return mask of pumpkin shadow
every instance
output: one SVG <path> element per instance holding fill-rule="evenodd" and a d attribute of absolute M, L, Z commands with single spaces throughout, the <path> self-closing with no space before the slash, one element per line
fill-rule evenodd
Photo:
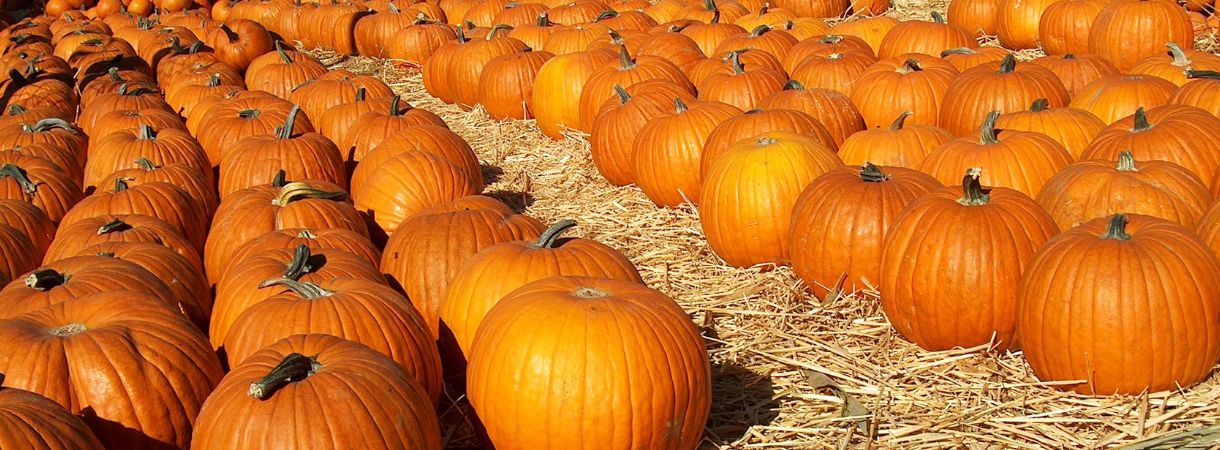
<path fill-rule="evenodd" d="M 535 202 L 534 196 L 528 192 L 505 190 L 486 191 L 482 194 L 501 201 L 511 208 L 515 213 L 522 214 Z"/>
<path fill-rule="evenodd" d="M 485 185 L 490 185 L 499 181 L 505 173 L 503 169 L 497 166 L 487 163 L 482 163 L 480 166 Z"/>
<path fill-rule="evenodd" d="M 119 448 L 139 450 L 173 450 L 177 447 L 169 443 L 160 441 L 139 430 L 134 429 L 118 422 L 98 417 L 92 406 L 83 409 L 79 415 L 86 424 L 103 443 L 108 445 L 112 448 Z"/>
<path fill-rule="evenodd" d="M 711 411 L 700 449 L 713 449 L 732 445 L 743 438 L 753 426 L 771 424 L 778 416 L 780 409 L 779 399 L 775 395 L 776 389 L 769 375 L 761 374 L 735 363 L 724 362 L 712 364 L 712 400 Z"/>

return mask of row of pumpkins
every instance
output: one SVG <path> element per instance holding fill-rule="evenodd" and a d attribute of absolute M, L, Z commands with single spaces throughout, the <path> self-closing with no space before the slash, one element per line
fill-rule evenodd
<path fill-rule="evenodd" d="M 696 448 L 711 408 L 710 365 L 702 338 L 687 314 L 672 299 L 644 285 L 636 268 L 621 252 L 594 240 L 562 236 L 577 224 L 565 219 L 549 227 L 482 193 L 483 170 L 472 148 L 436 114 L 410 106 L 379 79 L 325 68 L 319 61 L 282 43 L 257 22 L 235 19 L 204 34 L 200 9 L 148 19 L 100 20 L 76 11 L 24 19 L 0 32 L 8 78 L 1 82 L 0 155 L 0 342 L 0 448 L 223 449 L 246 448 L 441 448 L 442 432 L 436 411 L 449 373 L 477 411 L 484 437 L 497 448 Z M 571 420 L 616 426 L 572 427 Z"/>

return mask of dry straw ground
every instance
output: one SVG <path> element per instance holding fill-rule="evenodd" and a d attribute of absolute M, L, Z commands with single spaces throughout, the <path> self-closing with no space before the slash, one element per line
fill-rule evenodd
<path fill-rule="evenodd" d="M 419 75 L 391 61 L 360 57 L 345 58 L 317 51 L 326 64 L 381 77 L 415 106 L 436 112 L 476 150 L 490 176 L 487 191 L 545 222 L 571 217 L 581 224 L 574 233 L 612 245 L 634 260 L 648 284 L 676 298 L 703 330 L 713 364 L 714 405 L 702 447 L 731 449 L 776 448 L 1098 448 L 1141 442 L 1138 448 L 1220 447 L 1220 374 L 1191 389 L 1161 394 L 1118 398 L 1090 398 L 1064 393 L 1039 383 L 1019 354 L 994 354 L 980 348 L 928 353 L 903 340 L 887 323 L 871 286 L 846 286 L 850 293 L 828 301 L 809 296 L 788 268 L 735 269 L 725 266 L 714 256 L 701 235 L 697 208 L 659 209 L 634 187 L 611 187 L 595 170 L 583 135 L 556 142 L 543 136 L 531 121 L 495 121 L 478 109 L 467 111 L 440 102 L 424 92 Z M 448 446 L 455 449 L 476 445 L 464 416 L 468 404 L 456 397 L 442 412 Z M 892 15 L 905 19 L 925 19 L 934 10 L 944 11 L 945 1 L 898 0 Z M 1200 38 L 1199 48 L 1215 51 L 1215 36 Z"/>

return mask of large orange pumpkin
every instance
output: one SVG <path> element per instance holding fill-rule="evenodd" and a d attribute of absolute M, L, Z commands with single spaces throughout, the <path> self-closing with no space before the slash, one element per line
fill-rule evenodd
<path fill-rule="evenodd" d="M 405 220 L 414 214 L 429 208 L 463 197 L 480 193 L 483 189 L 483 179 L 472 179 L 467 171 L 440 155 L 422 151 L 409 151 L 395 155 L 368 173 L 362 185 L 352 193 L 356 208 L 370 217 L 370 233 L 376 241 L 383 242 Z"/>
<path fill-rule="evenodd" d="M 1173 42 L 1184 47 L 1192 47 L 1194 35 L 1190 20 L 1185 11 L 1176 2 L 1167 0 L 1115 0 L 1107 4 L 1096 17 L 1090 29 L 1088 41 L 1089 52 L 1107 59 L 1122 71 L 1127 71 L 1143 59 L 1161 52 L 1167 42 Z"/>
<path fill-rule="evenodd" d="M 1106 124 L 1089 112 L 1069 107 L 1063 108 L 1048 108 L 1048 102 L 1042 98 L 1034 101 L 1029 110 L 1000 115 L 995 125 L 1001 129 L 1041 133 L 1059 142 L 1075 159 L 1079 157 L 1098 132 L 1105 128 Z"/>
<path fill-rule="evenodd" d="M 991 110 L 1006 113 L 1025 110 L 1031 103 L 1040 98 L 1046 98 L 1050 107 L 1066 106 L 1069 101 L 1068 93 L 1059 78 L 1043 67 L 1028 63 L 1017 63 L 1013 55 L 1008 55 L 1002 62 L 980 65 L 964 72 L 953 82 L 945 94 L 941 104 L 939 126 L 958 136 L 971 135 Z"/>
<path fill-rule="evenodd" d="M 635 448 L 693 450 L 699 445 L 711 405 L 710 363 L 700 334 L 677 303 L 660 292 L 632 282 L 567 276 L 543 279 L 514 290 L 490 311 L 477 332 L 468 372 L 468 388 L 471 404 L 482 421 L 492 445 L 501 450 L 550 448 L 583 449 Z M 648 396 L 623 395 L 623 386 L 649 386 Z M 619 423 L 624 426 L 586 428 L 570 426 L 574 423 Z M 517 424 L 528 422 L 534 427 L 527 432 Z"/>
<path fill-rule="evenodd" d="M 1190 81 L 1181 86 L 1168 100 L 1169 104 L 1192 106 L 1206 110 L 1220 118 L 1220 72 L 1187 70 L 1187 77 Z"/>
<path fill-rule="evenodd" d="M 235 143 L 222 158 L 218 183 L 218 190 L 222 200 L 240 190 L 260 185 L 283 170 L 292 179 L 308 179 L 328 181 L 346 189 L 348 178 L 342 156 L 337 146 L 327 138 L 316 132 L 296 130 L 294 126 L 300 108 L 294 105 L 275 135 L 256 135 L 246 137 Z"/>
<path fill-rule="evenodd" d="M 1034 59 L 1030 62 L 1046 68 L 1056 75 L 1064 85 L 1068 92 L 1070 98 L 1075 99 L 1082 88 L 1102 77 L 1120 74 L 1119 70 L 1107 60 L 1098 56 L 1089 54 L 1067 54 L 1060 56 L 1046 56 Z"/>
<path fill-rule="evenodd" d="M 579 126 L 579 108 L 581 92 L 596 69 L 614 60 L 614 53 L 607 50 L 579 52 L 565 55 L 557 55 L 548 60 L 539 68 L 534 80 L 534 88 L 532 92 L 532 111 L 539 127 L 545 135 L 555 139 L 562 139 L 564 128 L 575 128 Z"/>
<path fill-rule="evenodd" d="M 1181 86 L 1189 81 L 1188 72 L 1192 70 L 1205 71 L 1215 71 L 1220 70 L 1220 56 L 1207 52 L 1184 49 L 1176 43 L 1171 42 L 1166 45 L 1169 50 L 1163 54 L 1150 56 L 1141 61 L 1130 69 L 1130 73 L 1155 76 L 1171 82 L 1177 86 Z"/>
<path fill-rule="evenodd" d="M 1116 160 L 1123 150 L 1138 151 L 1142 159 L 1171 161 L 1182 166 L 1198 175 L 1205 184 L 1212 186 L 1220 160 L 1220 119 L 1198 108 L 1175 105 L 1166 105 L 1148 110 L 1139 107 L 1133 115 L 1116 122 L 1100 132 L 1082 155 L 1082 159 Z"/>
<path fill-rule="evenodd" d="M 917 168 L 926 156 L 942 145 L 956 138 L 942 128 L 930 125 L 907 125 L 905 120 L 913 114 L 909 111 L 905 111 L 896 118 L 889 128 L 881 128 L 865 130 L 853 134 L 847 138 L 839 148 L 839 156 L 846 165 L 859 166 L 868 163 L 891 167 Z"/>
<path fill-rule="evenodd" d="M 1151 108 L 1166 104 L 1177 87 L 1172 83 L 1158 77 L 1146 75 L 1113 75 L 1098 79 L 1081 88 L 1069 105 L 1073 108 L 1088 111 L 1108 125 L 1131 115 L 1139 108 Z"/>
<path fill-rule="evenodd" d="M 700 176 L 702 150 L 708 136 L 720 123 L 743 112 L 733 106 L 717 102 L 697 102 L 688 107 L 681 99 L 675 99 L 674 114 L 655 119 L 640 130 L 632 144 L 636 183 L 653 202 L 660 206 L 675 207 L 688 201 L 697 204 L 702 183 Z"/>
<path fill-rule="evenodd" d="M 282 41 L 277 40 L 274 44 L 275 51 L 266 53 L 252 60 L 247 67 L 245 74 L 245 85 L 252 90 L 262 90 L 284 99 L 288 98 L 292 91 L 302 84 L 325 74 L 327 70 L 319 61 L 303 53 L 291 49 L 287 49 Z"/>
<path fill-rule="evenodd" d="M 1037 23 L 1039 42 L 1047 55 L 1085 54 L 1089 52 L 1089 34 L 1094 21 L 1108 3 L 1106 0 L 1068 0 L 1053 2 L 1046 7 Z"/>
<path fill-rule="evenodd" d="M 832 137 L 823 125 L 811 116 L 801 111 L 782 109 L 753 109 L 743 114 L 724 121 L 709 134 L 705 142 L 700 160 L 700 177 L 706 176 L 715 160 L 732 146 L 740 141 L 771 132 L 790 132 L 810 138 L 834 153 L 837 146 Z"/>
<path fill-rule="evenodd" d="M 944 350 L 956 347 L 971 347 L 990 343 L 997 349 L 1018 348 L 1016 326 L 1018 299 L 1016 291 L 1021 275 L 1040 246 L 1059 232 L 1053 221 L 1028 195 L 1006 188 L 983 189 L 980 184 L 980 169 L 974 168 L 964 178 L 962 188 L 948 187 L 925 195 L 911 202 L 896 218 L 885 238 L 880 269 L 880 284 L 882 307 L 893 326 L 907 339 L 928 350 Z"/>
<path fill-rule="evenodd" d="M 0 448 L 35 448 L 77 450 L 103 450 L 102 444 L 84 422 L 78 417 L 74 416 L 63 407 L 41 395 L 20 389 L 4 387 L 0 389 Z M 0 373 L 0 383 L 4 382 L 4 374 Z"/>
<path fill-rule="evenodd" d="M 673 113 L 672 104 L 675 98 L 688 102 L 696 101 L 694 96 L 684 88 L 668 80 L 656 79 L 638 83 L 626 88 L 616 85 L 617 98 L 604 104 L 592 124 L 589 138 L 591 155 L 595 166 L 606 180 L 617 187 L 635 182 L 634 152 L 632 144 L 638 132 L 654 119 Z"/>
<path fill-rule="evenodd" d="M 902 22 L 889 31 L 882 41 L 877 53 L 879 58 L 887 58 L 906 53 L 919 53 L 936 56 L 949 49 L 965 47 L 976 47 L 977 43 L 971 32 L 950 23 L 945 23 L 944 18 L 937 12 L 932 12 L 932 21 L 925 21 L 915 20 Z"/>
<path fill-rule="evenodd" d="M 859 111 L 850 99 L 845 95 L 836 91 L 821 89 L 806 89 L 796 81 L 790 81 L 782 91 L 773 94 L 761 102 L 760 109 L 790 109 L 805 112 L 816 119 L 825 126 L 838 145 L 842 145 L 848 136 L 865 129 L 865 123 Z"/>
<path fill-rule="evenodd" d="M 1037 377 L 1045 381 L 1082 381 L 1074 384 L 1061 384 L 1057 387 L 1091 395 L 1138 394 L 1158 391 L 1184 389 L 1208 376 L 1220 355 L 1220 327 L 1214 319 L 1220 315 L 1220 262 L 1190 230 L 1177 224 L 1147 216 L 1117 214 L 1107 218 L 1099 218 L 1064 233 L 1046 243 L 1027 265 L 1019 290 L 1020 302 L 1017 321 L 1025 356 Z"/>
<path fill-rule="evenodd" d="M 591 130 L 593 122 L 602 105 L 615 97 L 614 86 L 629 87 L 637 83 L 654 79 L 666 79 L 685 88 L 690 93 L 694 93 L 694 87 L 683 72 L 671 62 L 660 57 L 644 55 L 632 57 L 625 47 L 620 47 L 620 59 L 615 63 L 604 65 L 594 71 L 586 82 L 580 98 L 580 116 L 579 129 L 583 131 Z"/>
<path fill-rule="evenodd" d="M 931 175 L 946 185 L 951 185 L 958 174 L 972 167 L 985 167 L 989 169 L 982 174 L 985 185 L 1010 188 L 1035 197 L 1049 178 L 1073 162 L 1073 158 L 1060 143 L 1041 133 L 996 129 L 995 122 L 999 116 L 998 112 L 992 112 L 984 122 L 978 136 L 961 138 L 944 144 L 928 155 L 920 164 L 920 170 Z"/>
<path fill-rule="evenodd" d="M 202 267 L 201 257 L 194 244 L 185 238 L 180 231 L 170 224 L 154 217 L 140 214 L 122 214 L 118 215 L 103 215 L 83 219 L 69 226 L 60 227 L 44 258 L 43 263 L 52 263 L 71 256 L 80 255 L 82 250 L 98 244 L 115 242 L 124 243 L 152 243 L 166 247 L 190 261 L 193 267 Z"/>
<path fill-rule="evenodd" d="M 910 54 L 884 59 L 874 64 L 859 77 L 849 95 L 868 128 L 881 128 L 891 124 L 895 117 L 904 112 L 910 112 L 908 120 L 912 125 L 938 125 L 941 106 L 946 93 L 960 72 L 951 64 L 936 58 Z"/>
<path fill-rule="evenodd" d="M 996 29 L 1000 44 L 1006 48 L 1017 50 L 1039 48 L 1040 39 L 1039 26 L 1044 12 L 1056 0 L 999 0 Z"/>

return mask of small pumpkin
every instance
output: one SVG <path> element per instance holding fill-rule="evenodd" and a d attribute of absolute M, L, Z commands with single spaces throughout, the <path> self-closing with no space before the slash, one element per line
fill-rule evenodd
<path fill-rule="evenodd" d="M 958 75 L 958 71 L 952 64 L 936 59 L 912 54 L 893 57 L 875 63 L 859 76 L 854 85 L 859 88 L 851 90 L 848 94 L 869 128 L 881 128 L 891 124 L 894 118 L 908 110 L 911 114 L 907 120 L 913 125 L 938 125 L 941 107 L 946 93 Z"/>
<path fill-rule="evenodd" d="M 784 73 L 776 69 L 752 65 L 749 69 L 741 63 L 740 52 L 731 52 L 728 58 L 732 72 L 726 73 L 717 73 L 707 76 L 699 85 L 699 100 L 728 104 L 742 110 L 755 109 L 761 101 L 775 92 L 780 91 L 788 80 Z M 850 74 L 852 68 L 845 71 Z M 856 68 L 862 71 L 862 66 Z"/>
<path fill-rule="evenodd" d="M 341 188 L 346 188 L 347 178 L 342 156 L 335 144 L 321 134 L 310 131 L 299 131 L 294 129 L 299 108 L 294 105 L 283 123 L 273 135 L 259 135 L 249 136 L 237 141 L 222 159 L 218 184 L 221 200 L 242 189 L 259 185 L 282 170 L 292 179 L 312 179 L 333 182 Z"/>
<path fill-rule="evenodd" d="M 824 89 L 807 89 L 797 81 L 789 81 L 782 90 L 771 95 L 760 103 L 761 109 L 790 109 L 807 113 L 824 125 L 834 139 L 836 146 L 841 146 L 848 136 L 865 129 L 865 122 L 859 111 L 850 99 L 840 92 Z"/>
<path fill-rule="evenodd" d="M 201 200 L 194 198 L 181 188 L 169 183 L 156 181 L 135 185 L 128 185 L 123 179 L 116 179 L 113 190 L 102 190 L 84 198 L 66 214 L 60 222 L 60 226 L 69 226 L 75 222 L 100 215 L 113 214 L 144 214 L 162 219 L 180 231 L 200 252 L 203 248 L 208 220 L 204 204 Z"/>
<path fill-rule="evenodd" d="M 185 238 L 179 230 L 163 220 L 151 216 L 139 214 L 121 214 L 117 215 L 102 215 L 80 220 L 72 225 L 60 228 L 48 249 L 42 263 L 52 263 L 72 256 L 89 255 L 82 250 L 103 243 L 153 243 L 166 247 L 189 261 L 195 267 L 202 267 L 201 256 L 193 244 Z"/>
<path fill-rule="evenodd" d="M 503 55 L 489 61 L 480 76 L 477 99 L 491 117 L 502 120 L 511 118 L 523 120 L 532 118 L 534 83 L 539 70 L 553 55 L 544 51 L 527 51 Z"/>
<path fill-rule="evenodd" d="M 901 54 L 912 53 L 920 53 L 928 55 L 940 55 L 943 51 L 955 48 L 968 47 L 976 47 L 977 43 L 971 32 L 950 23 L 946 23 L 943 17 L 939 13 L 934 11 L 930 21 L 915 20 L 902 22 L 889 31 L 882 41 L 877 53 L 879 58 L 887 58 Z"/>
<path fill-rule="evenodd" d="M 1145 75 L 1114 75 L 1101 78 L 1083 87 L 1069 105 L 1073 108 L 1088 111 L 1108 125 L 1131 115 L 1140 107 L 1150 108 L 1166 104 L 1176 89 L 1173 83 L 1155 76 Z"/>

